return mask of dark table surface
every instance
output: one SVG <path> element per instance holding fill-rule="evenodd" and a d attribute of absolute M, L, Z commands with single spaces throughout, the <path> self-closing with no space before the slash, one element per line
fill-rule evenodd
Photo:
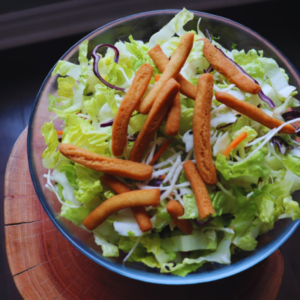
<path fill-rule="evenodd" d="M 27 125 L 32 107 L 38 90 L 49 71 L 61 56 L 76 42 L 84 36 L 84 34 L 54 40 L 0 52 L 1 70 L 2 74 L 0 100 L 0 193 L 1 197 L 0 210 L 3 216 L 3 188 L 5 169 L 10 153 L 15 141 Z M 222 16 L 243 24 L 264 36 L 280 50 L 292 63 L 300 71 L 300 64 L 299 13 L 294 1 L 287 0 L 265 2 L 208 11 L 210 13 Z M 290 299 L 300 299 L 300 261 L 299 257 L 300 249 L 300 229 L 298 229 L 280 249 L 283 255 L 285 263 L 285 269 L 282 283 L 277 300 Z M 1 217 L 0 234 L 0 299 L 22 299 L 15 285 L 10 272 L 6 256 L 3 217 Z M 186 9 L 197 9 L 196 7 Z"/>

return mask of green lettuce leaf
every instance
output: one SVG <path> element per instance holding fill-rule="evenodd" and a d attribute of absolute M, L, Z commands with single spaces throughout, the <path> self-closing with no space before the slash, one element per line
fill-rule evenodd
<path fill-rule="evenodd" d="M 95 240 L 95 243 L 100 246 L 101 246 L 103 252 L 103 256 L 106 257 L 118 257 L 119 255 L 119 251 L 118 246 L 114 245 L 118 243 L 119 239 L 119 238 L 118 234 L 114 231 L 113 227 L 112 223 L 111 225 L 108 221 L 105 221 L 93 231 Z"/>
<path fill-rule="evenodd" d="M 300 176 L 300 158 L 296 156 L 288 154 L 288 155 L 280 157 L 282 158 L 282 160 L 283 164 L 292 172 L 296 175 L 299 176 Z"/>
<path fill-rule="evenodd" d="M 180 263 L 175 264 L 173 263 L 167 263 L 162 266 L 161 271 L 163 273 L 171 273 L 175 275 L 181 276 L 185 276 L 189 273 L 195 271 L 206 262 L 216 262 L 222 264 L 230 264 L 231 259 L 231 255 L 230 248 L 232 238 L 234 233 L 232 230 L 224 228 L 211 228 L 222 232 L 218 232 L 219 237 L 221 242 L 219 242 L 216 250 L 210 253 L 204 255 L 197 258 L 186 258 Z"/>
<path fill-rule="evenodd" d="M 275 216 L 276 214 L 279 219 L 288 218 L 292 218 L 292 220 L 295 220 L 300 218 L 300 211 L 299 204 L 298 202 L 293 200 L 291 196 L 289 194 L 289 196 L 282 198 L 277 198 L 275 207 L 276 211 Z"/>
<path fill-rule="evenodd" d="M 64 205 L 62 205 L 61 210 L 61 216 L 72 222 L 76 225 L 80 225 L 84 220 L 90 213 L 92 210 L 83 206 L 72 208 L 68 206 Z M 68 201 L 66 201 L 67 204 L 71 204 L 72 206 L 72 202 Z"/>
<path fill-rule="evenodd" d="M 89 202 L 93 199 L 95 198 L 99 198 L 99 196 L 103 189 L 101 184 L 100 181 L 100 176 L 103 174 L 78 164 L 75 164 L 75 170 L 77 178 L 77 183 L 78 189 L 74 191 L 75 198 L 81 203 L 85 203 Z"/>
<path fill-rule="evenodd" d="M 156 44 L 157 40 L 161 40 L 168 41 L 171 37 L 175 35 L 175 33 L 180 36 L 180 35 L 184 35 L 185 31 L 183 27 L 186 23 L 194 18 L 194 14 L 190 12 L 184 8 L 184 9 L 177 14 L 175 16 L 171 21 L 156 33 L 155 34 L 151 36 L 149 43 L 149 49 L 153 48 Z"/>
<path fill-rule="evenodd" d="M 94 127 L 89 122 L 89 121 L 74 115 L 65 114 L 65 127 L 63 132 L 62 141 L 64 143 L 69 143 L 85 149 L 92 152 L 103 155 L 110 155 L 108 151 L 109 144 L 108 142 L 111 137 L 111 127 L 100 128 L 97 132 Z"/>
<path fill-rule="evenodd" d="M 183 195 L 183 199 L 184 205 L 183 203 L 184 209 L 184 215 L 178 218 L 181 219 L 194 219 L 199 217 L 198 209 L 197 206 L 194 194 L 193 194 L 191 190 L 191 194 L 187 194 Z"/>
<path fill-rule="evenodd" d="M 236 50 L 232 51 L 234 59 L 234 61 L 242 67 L 250 76 L 254 78 L 261 83 L 262 83 L 265 74 L 265 70 L 258 58 L 259 58 L 259 56 L 256 50 L 253 49 L 248 51 L 246 54 L 244 50 L 240 51 Z"/>
<path fill-rule="evenodd" d="M 146 235 L 141 238 L 140 244 L 141 243 L 146 248 L 148 253 L 153 253 L 156 259 L 160 266 L 165 263 L 169 262 L 169 261 L 174 259 L 176 255 L 175 253 L 166 253 L 162 247 L 161 246 L 161 242 L 162 240 L 157 236 L 150 235 Z M 172 251 L 167 251 L 170 252 Z"/>
<path fill-rule="evenodd" d="M 58 161 L 59 156 L 60 152 L 56 151 L 59 143 L 58 138 L 58 136 L 53 124 L 53 120 L 50 121 L 52 122 L 45 123 L 41 129 L 41 132 L 44 138 L 45 143 L 47 146 L 42 155 L 43 161 L 43 166 L 48 169 L 50 169 L 54 168 Z"/>
<path fill-rule="evenodd" d="M 154 223 L 154 228 L 158 230 L 159 231 L 172 221 L 172 220 L 169 214 L 166 209 L 167 203 L 168 203 L 167 199 L 164 199 L 159 205 L 157 208 L 157 211 Z"/>
<path fill-rule="evenodd" d="M 269 177 L 270 172 L 269 168 L 267 168 L 265 163 L 264 158 L 267 153 L 267 148 L 263 148 L 257 152 L 251 157 L 247 160 L 243 162 L 234 164 L 235 165 L 229 165 L 224 155 L 220 154 L 217 155 L 216 165 L 216 169 L 221 172 L 221 173 L 227 181 L 231 178 L 236 178 L 242 176 L 249 176 L 257 178 L 261 178 L 265 179 Z"/>
<path fill-rule="evenodd" d="M 62 164 L 60 167 L 60 172 L 65 172 L 66 177 L 71 186 L 77 187 L 77 176 L 75 170 L 75 166 L 72 164 Z"/>
<path fill-rule="evenodd" d="M 185 235 L 175 236 L 168 238 L 161 238 L 161 247 L 167 252 L 174 252 L 183 251 L 185 252 L 197 250 L 215 250 L 217 247 L 217 236 L 215 230 L 208 230 L 204 229 L 194 229 L 190 235 Z"/>
<path fill-rule="evenodd" d="M 134 251 L 129 258 L 128 261 L 135 261 L 144 263 L 147 266 L 153 268 L 159 268 L 161 267 L 154 254 L 148 252 L 146 247 L 144 247 L 140 242 Z M 136 237 L 126 237 L 122 236 L 118 244 L 120 250 L 122 250 L 126 253 L 127 253 L 131 250 L 135 243 L 137 239 Z"/>

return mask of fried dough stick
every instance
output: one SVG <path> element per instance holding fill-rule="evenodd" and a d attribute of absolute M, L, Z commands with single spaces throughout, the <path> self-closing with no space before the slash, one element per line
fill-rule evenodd
<path fill-rule="evenodd" d="M 93 230 L 105 221 L 109 216 L 118 211 L 127 208 L 142 206 L 158 206 L 160 203 L 160 189 L 152 189 L 150 190 L 142 190 L 132 191 L 125 193 L 120 194 L 108 199 L 105 201 L 88 215 L 83 222 L 83 224 L 88 230 Z"/>
<path fill-rule="evenodd" d="M 120 159 L 108 157 L 96 154 L 78 147 L 71 144 L 61 143 L 59 149 L 59 151 L 65 156 L 71 160 L 89 168 L 98 171 L 112 175 L 128 178 L 141 181 L 143 180 L 150 179 L 152 175 L 153 167 L 147 165 Z"/>
<path fill-rule="evenodd" d="M 172 104 L 171 105 L 169 112 L 167 113 L 167 117 L 165 129 L 165 133 L 168 135 L 175 136 L 177 136 L 179 132 L 180 120 L 181 112 L 180 95 L 178 92 L 174 99 Z"/>
<path fill-rule="evenodd" d="M 153 61 L 160 71 L 162 73 L 164 72 L 169 62 L 168 58 L 164 53 L 161 48 L 160 45 L 156 45 L 148 52 Z M 180 74 L 176 77 L 176 81 L 181 85 L 180 91 L 182 94 L 192 99 L 195 99 L 197 91 L 197 87 L 188 81 Z"/>
<path fill-rule="evenodd" d="M 195 103 L 193 118 L 193 132 L 194 150 L 196 161 L 197 167 L 202 178 L 205 183 L 209 185 L 213 185 L 217 183 L 217 178 L 215 168 L 212 160 L 210 138 L 211 137 L 210 130 L 210 118 L 211 106 L 213 94 L 213 76 L 210 74 L 204 74 L 199 77 L 198 81 L 197 92 Z"/>
<path fill-rule="evenodd" d="M 199 215 L 201 219 L 204 219 L 213 214 L 214 214 L 214 209 L 210 198 L 206 189 L 206 187 L 194 164 L 191 160 L 184 162 L 183 167 L 184 171 L 190 183 L 195 196 L 197 206 Z"/>
<path fill-rule="evenodd" d="M 152 224 L 148 214 L 145 208 L 141 206 L 142 207 L 132 207 L 131 209 L 138 224 L 140 229 L 144 232 L 148 231 L 152 229 Z M 131 191 L 126 185 L 115 177 L 107 174 L 106 174 L 101 177 L 101 182 L 118 194 L 126 193 Z"/>
<path fill-rule="evenodd" d="M 174 98 L 178 92 L 180 88 L 179 84 L 175 80 L 171 78 L 167 82 L 164 86 L 159 92 L 156 98 L 152 108 L 148 115 L 146 120 L 133 146 L 130 156 L 129 160 L 136 162 L 140 162 L 156 131 L 158 130 L 162 123 Z"/>
<path fill-rule="evenodd" d="M 182 36 L 179 44 L 172 57 L 165 70 L 161 76 L 159 80 L 149 92 L 141 101 L 138 108 L 138 111 L 144 114 L 149 112 L 159 92 L 165 85 L 169 79 L 177 77 L 187 58 L 192 48 L 194 39 L 194 33 L 187 33 Z"/>
<path fill-rule="evenodd" d="M 223 92 L 217 92 L 215 95 L 217 100 L 220 102 L 244 115 L 245 115 L 259 123 L 271 129 L 276 128 L 283 124 L 283 122 L 268 115 L 260 109 L 254 105 L 250 103 L 243 101 L 239 100 L 233 96 L 227 93 Z M 292 125 L 288 124 L 283 127 L 280 131 L 284 133 L 291 134 L 295 133 L 295 129 Z"/>
<path fill-rule="evenodd" d="M 182 205 L 178 202 L 174 200 L 170 200 L 167 205 L 166 208 L 173 221 L 178 228 L 183 232 L 187 234 L 189 234 L 193 231 L 193 227 L 189 220 L 185 219 L 178 219 L 178 217 L 182 216 L 184 213 L 184 209 Z"/>
<path fill-rule="evenodd" d="M 234 64 L 229 60 L 227 59 L 225 55 L 209 42 L 209 40 L 205 38 L 201 38 L 200 40 L 204 42 L 203 52 L 206 58 L 214 69 L 226 77 L 229 81 L 233 83 L 240 89 L 246 92 L 253 94 L 258 94 L 262 88 L 250 79 L 244 74 L 238 70 Z"/>
<path fill-rule="evenodd" d="M 148 64 L 143 64 L 136 73 L 132 83 L 127 93 L 123 99 L 121 103 L 113 123 L 112 134 L 112 151 L 114 156 L 118 156 L 122 155 L 125 146 L 127 142 L 127 130 L 130 118 L 132 114 L 142 97 L 146 91 L 152 76 L 153 71 L 153 67 Z"/>

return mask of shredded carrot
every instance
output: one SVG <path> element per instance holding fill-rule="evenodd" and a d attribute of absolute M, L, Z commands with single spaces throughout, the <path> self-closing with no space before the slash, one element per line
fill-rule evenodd
<path fill-rule="evenodd" d="M 157 82 L 160 78 L 161 77 L 160 74 L 156 74 L 154 78 L 155 82 Z"/>
<path fill-rule="evenodd" d="M 63 133 L 63 131 L 62 130 L 58 130 L 56 131 L 58 135 L 62 135 Z"/>
<path fill-rule="evenodd" d="M 166 178 L 166 175 L 164 174 L 159 177 L 163 180 Z"/>
<path fill-rule="evenodd" d="M 154 156 L 152 160 L 149 165 L 153 164 L 165 151 L 172 142 L 175 139 L 171 139 L 167 141 L 166 141 L 164 145 L 163 143 L 163 145 Z"/>
<path fill-rule="evenodd" d="M 230 143 L 224 152 L 223 155 L 227 157 L 233 149 L 237 147 L 247 136 L 247 133 L 245 132 L 243 132 Z"/>

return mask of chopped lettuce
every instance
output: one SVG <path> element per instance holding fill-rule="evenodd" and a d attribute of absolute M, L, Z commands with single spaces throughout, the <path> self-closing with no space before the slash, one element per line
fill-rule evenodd
<path fill-rule="evenodd" d="M 54 168 L 56 164 L 58 161 L 59 156 L 59 152 L 57 151 L 57 147 L 59 143 L 58 138 L 58 136 L 53 124 L 53 119 L 51 122 L 47 123 L 44 124 L 41 130 L 41 132 L 44 138 L 47 147 L 44 151 L 42 155 L 43 161 L 43 166 L 46 168 L 50 169 Z"/>

